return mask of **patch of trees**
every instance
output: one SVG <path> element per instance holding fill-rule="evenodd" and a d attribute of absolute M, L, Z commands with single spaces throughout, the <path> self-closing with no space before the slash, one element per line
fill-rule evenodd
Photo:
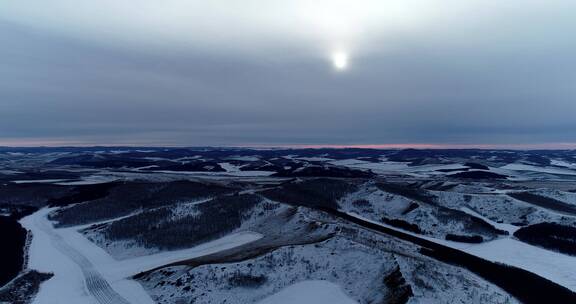
<path fill-rule="evenodd" d="M 436 201 L 437 198 L 422 189 L 399 184 L 383 183 L 376 183 L 377 187 L 386 192 L 402 196 L 419 202 L 423 202 L 436 207 L 435 216 L 440 220 L 445 223 L 458 221 L 463 223 L 465 228 L 469 231 L 486 234 L 490 236 L 503 235 L 507 235 L 508 231 L 501 230 L 496 228 L 490 224 L 480 219 L 470 215 L 462 211 L 444 207 L 439 205 Z M 417 208 L 417 205 L 412 208 Z"/>
<path fill-rule="evenodd" d="M 444 207 L 439 207 L 436 212 L 435 216 L 444 223 L 447 223 L 452 221 L 459 222 L 463 224 L 466 231 L 476 233 L 480 233 L 491 237 L 495 237 L 497 235 L 508 235 L 509 233 L 504 230 L 498 229 L 489 223 L 481 219 L 474 216 L 468 214 L 460 210 L 453 209 Z"/>
<path fill-rule="evenodd" d="M 266 162 L 259 161 L 255 161 L 247 164 L 240 167 L 240 171 L 274 171 L 278 172 L 278 171 L 282 170 L 282 167 L 277 165 Z M 303 165 L 297 165 L 297 167 L 301 167 Z M 295 164 L 294 169 L 296 166 Z"/>
<path fill-rule="evenodd" d="M 576 206 L 569 204 L 563 202 L 555 199 L 539 195 L 529 192 L 514 192 L 507 194 L 511 197 L 534 205 L 553 210 L 568 213 L 576 216 Z"/>
<path fill-rule="evenodd" d="M 46 202 L 51 206 L 63 206 L 85 202 L 94 200 L 106 197 L 109 193 L 111 189 L 118 185 L 118 183 L 100 183 L 102 184 L 85 185 L 77 186 L 73 188 L 72 192 L 64 196 L 59 197 L 55 198 L 51 198 Z"/>
<path fill-rule="evenodd" d="M 383 280 L 384 284 L 390 292 L 386 295 L 386 299 L 385 303 L 389 303 L 400 304 L 408 303 L 409 299 L 413 296 L 413 292 L 410 284 L 407 283 L 398 265 L 391 273 L 385 276 Z"/>
<path fill-rule="evenodd" d="M 377 183 L 376 186 L 381 190 L 390 193 L 406 197 L 407 198 L 418 201 L 428 204 L 432 205 L 436 205 L 435 197 L 429 194 L 424 190 L 416 188 L 412 188 L 406 185 L 395 184 L 387 183 Z"/>
<path fill-rule="evenodd" d="M 438 169 L 434 171 L 446 173 L 455 172 L 468 171 L 471 169 L 469 168 L 459 168 L 455 169 Z"/>
<path fill-rule="evenodd" d="M 411 202 L 409 206 L 400 214 L 405 215 L 418 208 L 419 208 L 419 205 L 417 203 L 413 202 Z"/>
<path fill-rule="evenodd" d="M 0 289 L 0 303 L 23 304 L 31 303 L 31 301 L 38 291 L 41 283 L 51 278 L 54 274 L 46 273 L 42 273 L 32 270 L 21 275 L 4 288 Z"/>
<path fill-rule="evenodd" d="M 438 182 L 431 185 L 428 185 L 424 188 L 428 190 L 447 191 L 452 189 L 457 185 L 453 184 L 446 184 L 443 182 Z"/>
<path fill-rule="evenodd" d="M 70 180 L 75 180 L 81 177 L 81 173 L 62 170 L 44 170 L 37 168 L 31 169 L 24 169 L 24 171 L 18 170 L 18 172 L 14 174 L 7 174 L 9 175 L 0 174 L 0 181 L 8 182 L 15 180 L 51 180 L 55 179 Z"/>
<path fill-rule="evenodd" d="M 453 174 L 448 175 L 448 177 L 458 178 L 475 179 L 506 179 L 507 177 L 506 175 L 498 174 L 493 172 L 483 171 L 468 171 L 466 172 L 461 172 Z"/>
<path fill-rule="evenodd" d="M 111 223 L 103 232 L 108 240 L 134 240 L 139 245 L 149 248 L 156 248 L 164 250 L 171 250 L 190 247 L 218 238 L 240 227 L 244 215 L 262 201 L 261 197 L 254 195 L 241 195 L 237 196 L 222 196 L 201 204 L 196 205 L 196 212 L 189 215 L 180 216 L 173 220 L 171 208 L 167 207 L 145 212 L 120 220 Z"/>
<path fill-rule="evenodd" d="M 463 165 L 466 166 L 472 169 L 485 170 L 489 170 L 489 167 L 482 164 L 476 163 L 468 162 Z"/>
<path fill-rule="evenodd" d="M 409 231 L 420 234 L 422 233 L 422 231 L 418 225 L 414 224 L 412 224 L 403 220 L 397 219 L 389 219 L 385 217 L 382 217 L 382 222 L 387 224 L 404 230 Z"/>
<path fill-rule="evenodd" d="M 446 240 L 458 242 L 469 243 L 482 243 L 484 240 L 482 236 L 478 235 L 474 235 L 470 236 L 471 235 L 465 235 L 447 234 L 445 237 Z"/>
<path fill-rule="evenodd" d="M 268 279 L 265 275 L 259 275 L 245 274 L 237 272 L 233 274 L 228 279 L 228 283 L 233 287 L 256 288 L 266 283 Z"/>
<path fill-rule="evenodd" d="M 0 216 L 0 243 L 2 244 L 2 248 L 0 251 L 0 286 L 2 286 L 17 276 L 22 269 L 24 261 L 24 248 L 26 241 L 27 231 L 18 223 L 17 219 L 10 217 Z"/>
<path fill-rule="evenodd" d="M 0 196 L 2 199 L 2 203 L 17 205 L 25 205 L 37 207 L 42 207 L 46 205 L 49 200 L 68 195 L 72 190 L 72 186 L 64 186 L 49 184 L 36 183 L 20 184 L 9 183 L 5 184 L 0 184 Z"/>
<path fill-rule="evenodd" d="M 75 205 L 62 209 L 57 212 L 50 215 L 50 218 L 57 221 L 59 226 L 70 226 L 90 223 L 127 215 L 138 210 L 144 210 L 166 206 L 179 202 L 191 201 L 232 192 L 233 190 L 218 185 L 188 181 L 176 181 L 164 183 L 132 182 L 124 183 L 118 185 L 109 190 L 109 194 L 102 198 Z"/>
<path fill-rule="evenodd" d="M 524 303 L 530 304 L 549 303 L 576 303 L 576 293 L 566 288 L 523 269 L 513 267 L 489 261 L 458 250 L 429 241 L 428 240 L 366 221 L 336 210 L 324 210 L 334 215 L 370 229 L 376 230 L 421 246 L 420 252 L 425 255 L 447 263 L 465 268 L 475 273 L 481 277 L 493 283 Z"/>
<path fill-rule="evenodd" d="M 155 170 L 176 171 L 204 172 L 225 172 L 226 170 L 221 167 L 217 162 L 209 161 L 198 160 L 194 161 L 191 161 L 187 163 L 182 163 L 174 162 L 159 164 L 154 164 L 157 166 L 144 169 L 149 170 L 157 171 Z"/>
<path fill-rule="evenodd" d="M 59 158 L 49 163 L 51 164 L 60 165 L 74 165 L 95 168 L 136 168 L 165 163 L 170 163 L 170 161 L 160 161 L 142 158 L 136 158 L 123 154 L 97 154 L 91 153 L 89 154 L 83 154 Z"/>
<path fill-rule="evenodd" d="M 558 251 L 565 254 L 576 255 L 576 228 L 553 223 L 540 223 L 521 228 L 514 233 L 514 236 L 523 241 L 530 244 L 552 250 Z"/>
<path fill-rule="evenodd" d="M 527 156 L 525 160 L 529 162 L 535 163 L 544 166 L 550 166 L 551 164 L 550 158 L 542 155 L 534 154 L 530 154 L 532 155 Z"/>
<path fill-rule="evenodd" d="M 278 177 L 323 177 L 346 178 L 368 178 L 376 175 L 370 171 L 366 171 L 346 168 L 347 167 L 325 166 L 308 166 L 295 169 L 286 170 L 282 168 L 272 175 Z"/>
<path fill-rule="evenodd" d="M 355 207 L 360 208 L 364 208 L 371 207 L 371 205 L 369 201 L 365 199 L 360 199 L 353 201 L 352 204 Z"/>
<path fill-rule="evenodd" d="M 335 179 L 319 178 L 317 179 L 307 180 L 299 182 L 294 182 L 286 184 L 278 188 L 272 189 L 262 192 L 263 195 L 271 200 L 293 205 L 312 207 L 319 207 L 335 209 L 339 209 L 338 201 L 346 195 L 357 190 L 357 186 L 351 182 Z"/>
<path fill-rule="evenodd" d="M 0 203 L 0 213 L 2 214 L 6 214 L 7 216 L 12 218 L 18 220 L 37 211 L 39 209 L 36 207 L 28 206 L 24 205 L 4 204 Z"/>

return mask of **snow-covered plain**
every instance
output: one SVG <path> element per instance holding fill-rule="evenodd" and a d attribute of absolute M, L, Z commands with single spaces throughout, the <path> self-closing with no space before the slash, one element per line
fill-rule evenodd
<path fill-rule="evenodd" d="M 328 281 L 320 280 L 311 280 L 307 281 L 299 282 L 287 287 L 279 292 L 266 298 L 258 303 L 261 304 L 316 304 L 320 303 L 341 304 L 357 304 L 357 302 L 348 297 L 341 289 L 339 286 Z"/>
<path fill-rule="evenodd" d="M 242 232 L 234 234 L 188 249 L 164 252 L 152 255 L 119 261 L 115 260 L 102 249 L 87 239 L 74 228 L 54 229 L 46 217 L 52 209 L 43 209 L 22 219 L 21 223 L 24 227 L 32 232 L 33 238 L 29 248 L 29 268 L 44 272 L 54 273 L 54 277 L 42 284 L 34 302 L 36 303 L 154 303 L 141 285 L 129 278 L 133 275 L 145 270 L 181 260 L 205 255 L 248 243 L 260 239 L 262 235 L 251 232 Z"/>

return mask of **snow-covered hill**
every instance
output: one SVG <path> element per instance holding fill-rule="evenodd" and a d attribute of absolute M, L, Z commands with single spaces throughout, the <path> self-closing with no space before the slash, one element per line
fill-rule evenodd
<path fill-rule="evenodd" d="M 22 149 L 0 148 L 0 206 L 3 216 L 26 216 L 19 221 L 28 231 L 26 267 L 18 278 L 0 290 L 0 299 L 22 299 L 29 302 L 32 294 L 17 296 L 23 289 L 35 294 L 34 303 L 241 303 L 456 303 L 576 303 L 576 236 L 576 152 L 570 151 L 430 150 L 312 149 L 236 149 L 98 148 Z"/>

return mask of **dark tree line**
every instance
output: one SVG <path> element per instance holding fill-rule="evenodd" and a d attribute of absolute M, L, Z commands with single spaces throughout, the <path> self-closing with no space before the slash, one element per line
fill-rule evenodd
<path fill-rule="evenodd" d="M 241 195 L 237 196 L 222 196 L 196 206 L 198 212 L 173 219 L 171 208 L 167 207 L 146 212 L 114 222 L 102 230 L 108 240 L 135 240 L 139 245 L 151 248 L 157 248 L 165 250 L 170 250 L 189 247 L 221 237 L 240 227 L 244 215 L 262 201 L 261 197 L 254 195 Z"/>
<path fill-rule="evenodd" d="M 543 196 L 528 192 L 515 192 L 513 193 L 509 193 L 508 195 L 516 199 L 538 206 L 553 210 L 571 214 L 576 216 L 576 206 L 567 203 L 551 198 Z"/>
<path fill-rule="evenodd" d="M 84 224 L 108 219 L 123 216 L 140 210 L 144 210 L 166 206 L 179 202 L 197 200 L 202 198 L 211 197 L 221 194 L 233 192 L 232 190 L 218 185 L 187 181 L 177 181 L 165 183 L 133 182 L 120 184 L 109 190 L 107 194 L 103 197 L 65 208 L 56 213 L 51 215 L 51 219 L 57 221 L 59 226 L 70 226 Z"/>
<path fill-rule="evenodd" d="M 287 184 L 279 188 L 273 189 L 263 192 L 263 195 L 272 200 L 293 205 L 298 205 L 310 207 L 319 207 L 337 209 L 339 208 L 338 201 L 346 195 L 357 190 L 357 186 L 353 183 L 342 180 L 336 179 L 319 178 L 319 179 L 306 180 L 301 182 L 295 182 Z"/>
<path fill-rule="evenodd" d="M 521 228 L 514 233 L 514 236 L 527 243 L 553 250 L 572 255 L 576 255 L 576 228 L 553 223 L 541 223 Z"/>

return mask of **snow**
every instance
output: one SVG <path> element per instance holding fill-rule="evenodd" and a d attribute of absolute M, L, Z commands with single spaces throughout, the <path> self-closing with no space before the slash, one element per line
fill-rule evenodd
<path fill-rule="evenodd" d="M 547 209 L 541 208 L 512 198 L 506 195 L 497 193 L 489 195 L 457 193 L 453 192 L 431 191 L 437 198 L 437 201 L 445 207 L 456 209 L 460 209 L 465 206 L 484 218 L 492 221 L 489 223 L 500 222 L 509 224 L 526 222 L 532 224 L 543 222 L 563 222 L 563 215 L 555 213 Z"/>
<path fill-rule="evenodd" d="M 83 185 L 89 185 L 106 183 L 111 182 L 118 180 L 118 178 L 114 176 L 98 175 L 89 175 L 91 176 L 86 176 L 82 178 L 83 179 L 77 181 L 63 182 L 55 183 L 58 185 L 74 186 Z"/>
<path fill-rule="evenodd" d="M 150 172 L 159 173 L 174 174 L 189 175 L 206 176 L 204 177 L 217 176 L 243 177 L 262 177 L 269 176 L 275 173 L 274 171 L 248 171 L 226 172 L 210 172 L 188 171 L 178 171 L 160 170 L 155 171 Z"/>
<path fill-rule="evenodd" d="M 330 162 L 331 164 L 339 166 L 344 166 L 357 169 L 368 169 L 372 170 L 376 172 L 382 172 L 402 170 L 409 168 L 407 163 L 389 161 L 375 162 L 371 162 L 355 159 L 347 159 L 343 160 L 339 160 Z"/>
<path fill-rule="evenodd" d="M 13 183 L 18 184 L 22 184 L 41 183 L 54 183 L 68 181 L 68 179 L 42 179 L 38 180 L 20 180 L 10 181 Z"/>
<path fill-rule="evenodd" d="M 240 166 L 235 165 L 230 163 L 224 162 L 222 163 L 218 163 L 226 172 L 231 173 L 236 173 L 240 172 Z"/>
<path fill-rule="evenodd" d="M 74 231 L 71 235 L 79 245 L 83 245 L 80 249 L 89 259 L 97 262 L 104 273 L 108 274 L 111 280 L 119 280 L 136 274 L 142 271 L 151 269 L 168 264 L 221 251 L 252 242 L 262 238 L 261 234 L 247 231 L 235 233 L 191 248 L 173 251 L 166 251 L 146 256 L 140 256 L 135 258 L 118 261 L 114 259 L 101 248 L 92 243 L 80 234 Z"/>
<path fill-rule="evenodd" d="M 238 262 L 228 259 L 223 259 L 214 264 L 207 264 L 194 267 L 182 265 L 163 268 L 152 273 L 140 281 L 159 304 L 187 303 L 191 299 L 195 299 L 197 303 L 277 303 L 281 304 L 296 303 L 357 303 L 349 299 L 364 303 L 385 303 L 389 291 L 388 286 L 382 283 L 383 279 L 400 267 L 404 277 L 412 286 L 416 299 L 412 299 L 409 303 L 473 303 L 471 299 L 485 299 L 485 303 L 517 303 L 513 300 L 505 301 L 508 297 L 502 290 L 467 271 L 422 257 L 418 255 L 415 246 L 392 238 L 366 231 L 346 230 L 341 234 L 323 242 L 301 245 L 284 246 L 273 251 L 254 258 Z M 235 283 L 231 279 L 240 275 L 247 275 L 265 279 L 257 286 L 247 286 Z M 299 286 L 311 282 L 319 282 L 325 286 Z M 397 260 L 401 257 L 405 257 L 400 265 Z M 185 290 L 180 286 L 194 286 Z M 438 280 L 445 283 L 435 285 Z M 304 216 L 314 216 L 305 212 Z M 433 289 L 422 286 L 435 286 Z M 425 281 L 424 285 L 417 283 Z"/>
<path fill-rule="evenodd" d="M 156 254 L 119 261 L 115 260 L 102 249 L 87 239 L 74 228 L 54 229 L 45 216 L 53 209 L 43 209 L 21 220 L 22 225 L 32 232 L 33 237 L 29 250 L 29 268 L 44 272 L 54 273 L 54 277 L 42 284 L 34 303 L 106 303 L 99 299 L 95 298 L 94 294 L 108 293 L 110 298 L 118 296 L 131 303 L 154 303 L 141 285 L 129 278 L 139 272 L 174 262 L 217 252 L 245 244 L 260 239 L 262 235 L 251 232 L 239 232 L 192 248 L 174 251 L 161 252 Z M 89 286 L 95 281 L 101 281 L 97 287 Z M 102 284 L 110 285 L 102 287 Z"/>
<path fill-rule="evenodd" d="M 576 175 L 576 171 L 567 169 L 550 167 L 541 167 L 530 165 L 512 163 L 514 164 L 508 164 L 502 167 L 499 168 L 502 169 L 518 171 L 531 171 L 535 172 L 552 174 L 569 175 Z"/>
<path fill-rule="evenodd" d="M 555 159 L 551 159 L 551 164 L 555 166 L 568 167 L 566 168 L 576 169 L 576 163 L 569 163 L 565 161 Z"/>
<path fill-rule="evenodd" d="M 47 208 L 22 219 L 21 223 L 23 227 L 31 231 L 33 235 L 32 241 L 28 249 L 29 259 L 28 267 L 42 272 L 51 273 L 55 275 L 49 280 L 41 284 L 40 289 L 33 303 L 98 303 L 89 296 L 84 284 L 82 271 L 75 263 L 62 252 L 54 246 L 52 236 L 46 231 L 42 225 L 42 219 L 48 212 Z"/>
<path fill-rule="evenodd" d="M 0 174 L 11 175 L 15 175 L 24 173 L 22 171 L 3 169 L 1 171 L 0 169 Z"/>
<path fill-rule="evenodd" d="M 527 270 L 561 285 L 573 291 L 576 291 L 576 257 L 566 255 L 536 247 L 511 238 L 504 238 L 471 246 L 463 250 L 469 253 L 485 259 L 506 264 Z"/>
<path fill-rule="evenodd" d="M 322 162 L 333 161 L 334 159 L 322 157 L 298 157 L 294 159 L 300 160 L 316 162 Z"/>
<path fill-rule="evenodd" d="M 539 189 L 532 191 L 532 192 L 538 195 L 540 195 L 544 196 L 564 202 L 569 204 L 576 205 L 576 193 L 562 191 L 551 189 Z"/>
<path fill-rule="evenodd" d="M 328 281 L 318 280 L 310 280 L 297 283 L 289 286 L 279 292 L 260 301 L 259 304 L 315 304 L 319 303 L 342 304 L 357 304 L 357 302 L 348 297 L 339 286 Z"/>
<path fill-rule="evenodd" d="M 348 239 L 336 237 L 313 245 L 298 245 L 284 246 L 254 258 L 237 262 L 225 259 L 222 263 L 208 264 L 192 267 L 183 265 L 162 268 L 140 281 L 155 299 L 161 304 L 178 303 L 179 299 L 186 303 L 193 298 L 198 303 L 257 303 L 280 292 L 292 284 L 311 280 L 332 282 L 336 286 L 325 293 L 337 291 L 341 294 L 345 292 L 352 299 L 361 300 L 366 303 L 382 303 L 388 288 L 381 283 L 382 276 L 391 273 L 396 266 L 393 255 L 352 241 Z M 231 283 L 230 279 L 239 275 L 247 275 L 264 278 L 264 282 L 256 286 L 248 286 Z M 324 300 L 320 298 L 315 302 L 295 302 L 298 303 L 332 303 L 330 297 Z M 195 287 L 185 290 L 174 283 L 178 281 Z M 274 297 L 263 303 L 273 303 L 278 298 Z M 158 286 L 160 281 L 169 282 Z M 165 271 L 171 272 L 168 276 Z"/>
<path fill-rule="evenodd" d="M 409 223 L 418 225 L 421 230 L 426 232 L 429 236 L 441 238 L 450 233 L 455 234 L 460 234 L 462 230 L 466 228 L 462 220 L 440 221 L 436 215 L 435 208 L 425 204 L 419 204 L 419 207 L 405 214 L 405 212 L 414 201 L 405 197 L 382 191 L 372 184 L 366 184 L 357 191 L 348 195 L 340 200 L 339 203 L 341 210 L 345 212 L 353 212 L 360 214 L 364 217 L 381 222 L 382 217 L 393 219 L 400 219 Z M 364 201 L 364 204 L 357 204 L 356 201 Z M 494 236 L 484 235 L 488 239 Z"/>
<path fill-rule="evenodd" d="M 347 214 L 372 223 L 398 231 L 449 247 L 463 251 L 484 259 L 517 267 L 531 272 L 565 287 L 576 292 L 576 257 L 571 256 L 533 246 L 509 237 L 499 239 L 478 244 L 472 244 L 462 243 L 438 239 L 421 235 L 407 231 L 385 224 L 365 218 L 355 213 L 347 213 Z"/>
<path fill-rule="evenodd" d="M 442 172 L 437 170 L 448 170 L 469 169 L 469 167 L 459 163 L 443 164 L 429 164 L 417 166 L 408 166 L 408 163 L 391 161 L 371 162 L 355 159 L 342 159 L 328 162 L 331 164 L 339 166 L 344 166 L 357 169 L 369 169 L 377 173 L 388 173 L 392 172 L 408 174 L 417 177 L 421 177 L 443 175 L 449 174 L 455 172 Z M 545 167 L 516 163 L 508 164 L 499 168 L 490 168 L 491 172 L 508 175 L 512 180 L 519 180 L 530 179 L 530 176 L 523 176 L 521 172 L 528 172 L 562 175 L 576 175 L 576 164 L 570 164 L 556 161 L 551 163 L 561 165 L 565 168 L 557 167 Z"/>
<path fill-rule="evenodd" d="M 514 225 L 502 223 L 499 223 L 491 220 L 483 216 L 471 209 L 467 207 L 463 207 L 459 210 L 463 211 L 468 214 L 483 220 L 484 221 L 490 224 L 498 229 L 506 231 L 511 235 L 513 235 L 520 227 Z"/>
<path fill-rule="evenodd" d="M 433 171 L 442 170 L 452 170 L 465 169 L 469 169 L 469 167 L 461 164 L 455 163 L 451 164 L 433 164 L 410 167 L 411 168 L 407 171 L 414 172 L 424 172 L 433 173 L 446 174 L 443 172 L 435 172 Z"/>
<path fill-rule="evenodd" d="M 250 162 L 259 161 L 260 159 L 259 157 L 255 156 L 234 156 L 226 158 L 230 160 L 245 161 Z"/>

